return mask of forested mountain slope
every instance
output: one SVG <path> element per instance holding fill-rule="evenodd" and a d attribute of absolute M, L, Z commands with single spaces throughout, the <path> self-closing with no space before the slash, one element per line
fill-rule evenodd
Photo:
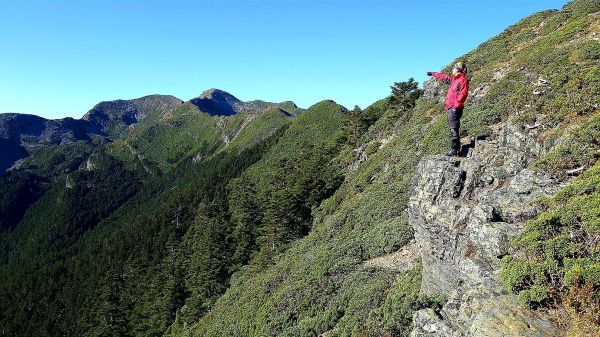
<path fill-rule="evenodd" d="M 259 272 L 249 268 L 234 276 L 231 286 L 208 313 L 195 326 L 179 331 L 183 335 L 203 336 L 230 335 L 342 336 L 347 335 L 409 335 L 415 311 L 421 309 L 444 314 L 443 306 L 452 296 L 421 282 L 418 246 L 425 247 L 430 244 L 421 237 L 414 246 L 411 241 L 416 223 L 409 227 L 409 195 L 426 192 L 412 189 L 416 167 L 423 176 L 430 167 L 417 165 L 421 158 L 444 151 L 447 143 L 446 117 L 441 104 L 445 91 L 444 85 L 428 81 L 424 94 L 413 110 L 403 111 L 380 102 L 372 107 L 384 114 L 360 139 L 356 146 L 348 147 L 334 159 L 345 179 L 339 189 L 316 209 L 311 232 L 296 242 L 269 267 Z M 552 177 L 557 187 L 546 189 L 548 194 L 569 183 L 572 175 L 592 167 L 599 157 L 598 109 L 600 102 L 600 5 L 593 1 L 574 1 L 560 11 L 545 11 L 526 18 L 459 59 L 468 63 L 472 89 L 463 118 L 463 144 L 476 148 L 486 138 L 515 151 L 517 165 Z M 597 314 L 598 300 L 598 235 L 596 224 L 599 218 L 597 188 L 590 172 L 587 191 L 580 191 L 582 202 L 569 207 L 569 218 L 560 221 L 561 230 L 539 233 L 538 222 L 548 226 L 547 220 L 534 220 L 543 207 L 530 207 L 519 221 L 530 219 L 533 233 L 521 240 L 532 241 L 522 263 L 516 266 L 508 260 L 503 282 L 510 287 L 499 291 L 507 293 L 528 290 L 521 295 L 523 305 L 542 309 L 513 319 L 502 331 L 496 330 L 503 316 L 478 317 L 471 330 L 456 330 L 456 321 L 443 322 L 423 320 L 428 316 L 415 316 L 415 326 L 430 330 L 415 330 L 412 334 L 425 336 L 474 335 L 518 335 L 524 331 L 515 327 L 530 325 L 529 335 L 552 333 L 558 324 L 567 331 L 570 322 L 583 321 L 582 335 L 593 336 L 598 330 Z M 573 316 L 554 323 L 546 317 L 536 331 L 526 315 L 544 315 L 544 308 L 562 308 Z M 500 259 L 517 253 L 506 236 L 494 265 L 494 283 L 499 284 Z M 576 304 L 583 299 L 569 298 L 569 285 L 588 284 L 587 306 Z M 480 170 L 502 174 L 502 161 L 483 160 Z M 442 272 L 428 262 L 425 282 L 435 281 Z M 441 233 L 435 231 L 429 234 L 448 245 Z M 564 233 L 583 226 L 570 240 Z M 520 310 L 515 299 L 507 301 L 514 311 Z M 545 238 L 554 240 L 546 247 L 540 246 Z M 507 176 L 495 176 L 496 184 Z M 514 235 L 520 230 L 507 227 Z M 498 214 L 507 221 L 509 214 Z M 472 310 L 467 303 L 461 310 Z M 561 298 L 572 302 L 565 306 Z M 461 303 L 459 298 L 448 305 Z M 518 200 L 505 200 L 516 205 Z M 417 261 L 407 262 L 412 255 Z M 583 241 L 589 246 L 582 250 Z"/>

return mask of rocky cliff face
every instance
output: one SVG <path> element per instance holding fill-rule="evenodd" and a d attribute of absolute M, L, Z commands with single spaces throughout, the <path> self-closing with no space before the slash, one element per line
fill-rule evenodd
<path fill-rule="evenodd" d="M 561 335 L 548 318 L 541 313 L 528 310 L 519 307 L 514 296 L 505 291 L 499 281 L 500 259 L 510 251 L 509 240 L 519 233 L 525 221 L 535 216 L 539 211 L 530 203 L 540 197 L 554 194 L 562 186 L 559 182 L 544 174 L 530 170 L 526 167 L 542 150 L 535 140 L 537 134 L 527 134 L 508 121 L 491 139 L 473 141 L 465 157 L 451 158 L 440 156 L 428 157 L 420 161 L 414 181 L 409 206 L 410 223 L 415 232 L 415 237 L 422 250 L 423 274 L 421 292 L 426 293 L 444 293 L 448 300 L 439 313 L 429 309 L 419 311 L 414 315 L 412 336 L 557 336 Z"/>

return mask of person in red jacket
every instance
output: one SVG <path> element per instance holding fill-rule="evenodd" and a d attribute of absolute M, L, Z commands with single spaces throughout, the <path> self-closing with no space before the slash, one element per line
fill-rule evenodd
<path fill-rule="evenodd" d="M 448 110 L 448 120 L 451 138 L 451 148 L 447 155 L 450 156 L 457 156 L 460 151 L 460 139 L 459 134 L 460 124 L 460 120 L 468 94 L 469 86 L 469 81 L 466 76 L 467 68 L 463 62 L 457 62 L 452 69 L 452 76 L 444 73 L 436 72 L 428 72 L 427 74 L 450 85 L 447 94 L 445 104 L 445 109 Z"/>

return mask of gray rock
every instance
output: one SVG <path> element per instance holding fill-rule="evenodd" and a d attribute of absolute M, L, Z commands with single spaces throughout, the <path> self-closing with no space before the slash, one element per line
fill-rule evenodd
<path fill-rule="evenodd" d="M 422 310 L 416 313 L 413 320 L 415 328 L 411 336 L 537 336 L 545 332 L 551 337 L 557 330 L 543 314 L 518 307 L 513 296 L 506 293 L 498 279 L 501 258 L 509 252 L 511 239 L 521 231 L 524 221 L 538 215 L 538 210 L 530 203 L 537 198 L 554 194 L 561 186 L 553 177 L 527 169 L 528 164 L 541 152 L 538 144 L 529 136 L 509 122 L 502 129 L 496 139 L 477 141 L 469 158 L 454 159 L 443 156 L 431 156 L 420 161 L 413 183 L 413 189 L 409 204 L 409 221 L 415 232 L 415 238 L 422 250 L 423 273 L 421 291 L 426 294 L 442 293 L 447 295 L 449 299 L 440 312 L 432 314 L 431 309 Z"/>
<path fill-rule="evenodd" d="M 516 296 L 508 295 L 502 295 L 485 302 L 477 313 L 470 326 L 468 332 L 467 336 L 494 337 L 498 336 L 525 337 L 557 337 L 565 335 L 562 332 L 555 328 L 551 321 L 544 315 L 538 312 L 534 312 L 520 308 L 516 304 Z"/>
<path fill-rule="evenodd" d="M 424 88 L 423 95 L 424 98 L 430 101 L 434 101 L 440 103 L 444 103 L 448 86 L 442 82 L 435 79 L 431 79 L 424 82 L 423 87 Z"/>
<path fill-rule="evenodd" d="M 425 337 L 446 336 L 451 333 L 451 329 L 447 326 L 445 322 L 439 318 L 435 312 L 431 309 L 424 309 L 416 312 L 413 317 L 413 321 L 416 327 L 410 334 L 411 337 Z"/>
<path fill-rule="evenodd" d="M 469 102 L 472 104 L 482 101 L 485 96 L 486 96 L 487 92 L 491 89 L 492 85 L 488 83 L 481 83 L 478 85 L 469 94 Z"/>

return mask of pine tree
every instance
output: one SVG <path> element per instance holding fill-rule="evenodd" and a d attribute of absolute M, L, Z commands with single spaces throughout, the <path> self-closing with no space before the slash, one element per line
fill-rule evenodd
<path fill-rule="evenodd" d="M 186 288 L 189 293 L 185 303 L 186 309 L 182 319 L 190 323 L 196 321 L 209 310 L 218 297 L 227 289 L 229 276 L 226 266 L 230 258 L 228 254 L 228 248 L 226 244 L 226 225 L 222 215 L 214 212 L 214 206 L 203 203 L 199 208 L 197 216 L 192 226 L 196 227 L 196 236 L 191 238 L 191 253 L 186 280 Z"/>
<path fill-rule="evenodd" d="M 345 125 L 345 130 L 344 134 L 348 142 L 354 146 L 357 142 L 360 137 L 365 133 L 369 126 L 368 121 L 366 117 L 363 112 L 358 105 L 355 105 Z"/>
<path fill-rule="evenodd" d="M 256 199 L 257 197 L 254 185 L 248 178 L 240 178 L 232 182 L 229 187 L 230 191 L 228 196 L 228 200 L 233 228 L 232 232 L 228 238 L 232 245 L 233 253 L 230 269 L 231 273 L 249 262 L 251 254 L 257 249 L 256 240 L 257 231 L 262 219 L 262 214 L 259 204 Z"/>
<path fill-rule="evenodd" d="M 103 285 L 99 292 L 99 304 L 96 315 L 97 323 L 93 331 L 93 336 L 111 336 L 122 335 L 125 333 L 126 321 L 124 313 L 120 304 L 120 292 L 122 288 L 122 278 L 119 271 L 111 270 L 107 276 Z"/>
<path fill-rule="evenodd" d="M 286 246 L 294 237 L 293 233 L 297 222 L 294 205 L 298 203 L 290 185 L 291 177 L 296 170 L 283 158 L 278 164 L 279 171 L 276 177 L 272 180 L 265 199 L 265 209 L 263 215 L 262 222 L 258 230 L 257 244 L 259 248 L 259 252 L 253 260 L 260 266 L 265 266 L 272 262 L 273 257 L 284 250 Z"/>
<path fill-rule="evenodd" d="M 418 83 L 413 78 L 409 78 L 409 80 L 405 82 L 395 82 L 393 86 L 391 86 L 392 94 L 390 98 L 390 104 L 398 110 L 402 111 L 406 111 L 414 108 L 416 100 L 423 94 L 423 90 L 418 88 Z"/>
<path fill-rule="evenodd" d="M 179 245 L 180 241 L 176 236 L 175 232 L 171 232 L 168 240 L 165 246 L 167 254 L 163 262 L 163 270 L 165 273 L 165 282 L 163 288 L 163 297 L 165 300 L 164 312 L 170 323 L 174 320 L 176 311 L 183 305 L 188 294 L 185 285 L 185 272 L 183 266 L 183 259 Z"/>
<path fill-rule="evenodd" d="M 263 252 L 269 252 L 269 255 L 275 255 L 285 243 L 287 241 L 290 229 L 292 226 L 290 215 L 285 203 L 289 202 L 289 192 L 285 190 L 275 192 L 275 190 L 268 195 L 263 218 L 262 225 L 259 229 L 259 237 L 257 238 L 257 242 Z"/>

